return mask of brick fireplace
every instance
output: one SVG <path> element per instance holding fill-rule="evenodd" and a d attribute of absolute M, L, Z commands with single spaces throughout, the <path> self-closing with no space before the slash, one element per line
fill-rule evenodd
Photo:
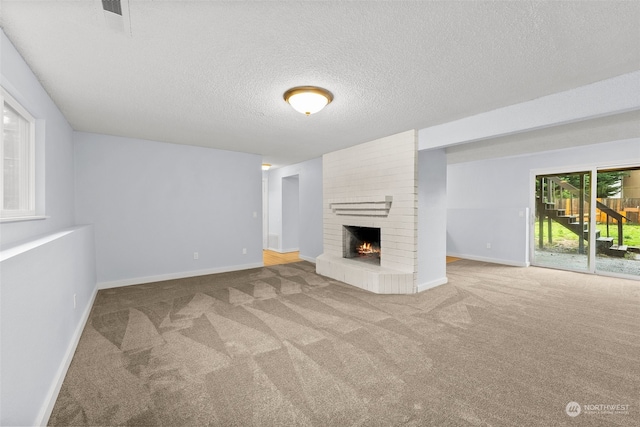
<path fill-rule="evenodd" d="M 417 140 L 415 130 L 395 135 L 323 155 L 323 236 L 324 252 L 316 260 L 316 269 L 318 273 L 376 293 L 392 293 L 403 294 L 416 292 L 417 258 Z M 363 253 L 354 256 L 351 246 L 364 243 L 375 244 L 375 249 L 363 249 Z M 378 242 L 367 242 L 377 237 Z"/>

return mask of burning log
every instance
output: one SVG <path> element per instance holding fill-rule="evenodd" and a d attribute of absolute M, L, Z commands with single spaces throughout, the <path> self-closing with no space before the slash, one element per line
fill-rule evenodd
<path fill-rule="evenodd" d="M 357 247 L 357 252 L 360 254 L 373 254 L 380 253 L 380 248 L 376 248 L 376 247 L 371 245 L 371 243 L 363 242 L 363 244 Z"/>

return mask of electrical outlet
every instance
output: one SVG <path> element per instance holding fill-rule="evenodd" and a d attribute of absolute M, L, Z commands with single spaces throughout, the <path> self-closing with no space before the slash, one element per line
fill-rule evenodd
<path fill-rule="evenodd" d="M 486 246 L 487 249 L 491 249 L 491 243 L 487 243 Z"/>
<path fill-rule="evenodd" d="M 257 213 L 255 210 L 253 213 L 253 218 L 257 218 Z"/>
<path fill-rule="evenodd" d="M 247 249 L 245 248 L 243 248 L 242 253 L 246 255 L 247 253 Z"/>
<path fill-rule="evenodd" d="M 73 306 L 75 310 L 77 308 L 77 304 L 76 295 L 74 292 L 73 297 Z"/>
<path fill-rule="evenodd" d="M 198 260 L 199 258 L 199 254 L 198 252 L 194 252 L 193 254 L 193 258 L 194 260 Z"/>

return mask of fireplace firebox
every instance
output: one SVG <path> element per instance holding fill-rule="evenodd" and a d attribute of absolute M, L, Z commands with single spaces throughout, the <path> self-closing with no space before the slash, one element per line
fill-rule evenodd
<path fill-rule="evenodd" d="M 381 251 L 380 228 L 352 226 L 343 225 L 343 257 L 378 265 L 380 265 Z"/>

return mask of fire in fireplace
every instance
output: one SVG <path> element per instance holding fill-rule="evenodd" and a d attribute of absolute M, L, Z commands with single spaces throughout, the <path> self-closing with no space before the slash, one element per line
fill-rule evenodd
<path fill-rule="evenodd" d="M 370 263 L 380 265 L 381 251 L 380 228 L 367 227 L 349 226 L 344 225 L 343 228 L 343 257 Z"/>

